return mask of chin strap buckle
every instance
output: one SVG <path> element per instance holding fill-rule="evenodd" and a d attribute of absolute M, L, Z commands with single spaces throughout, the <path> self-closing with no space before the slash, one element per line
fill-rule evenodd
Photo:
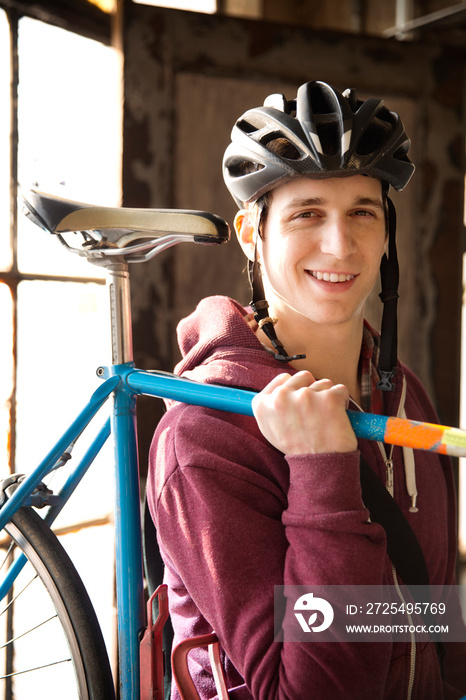
<path fill-rule="evenodd" d="M 290 362 L 303 359 L 307 359 L 305 354 L 300 354 L 291 356 L 284 354 L 280 353 L 276 353 L 275 352 L 274 357 L 277 361 L 289 363 Z"/>
<path fill-rule="evenodd" d="M 396 385 L 392 382 L 393 376 L 394 378 L 396 372 L 396 368 L 389 371 L 385 370 L 379 370 L 381 375 L 381 379 L 376 386 L 383 391 L 394 391 Z"/>
<path fill-rule="evenodd" d="M 254 313 L 254 317 L 260 328 L 268 338 L 277 352 L 274 354 L 275 360 L 282 362 L 289 362 L 302 359 L 305 359 L 306 355 L 302 354 L 289 356 L 277 336 L 273 326 L 277 323 L 277 319 L 273 318 L 268 315 L 268 302 L 263 299 L 258 301 L 251 301 L 250 305 Z"/>

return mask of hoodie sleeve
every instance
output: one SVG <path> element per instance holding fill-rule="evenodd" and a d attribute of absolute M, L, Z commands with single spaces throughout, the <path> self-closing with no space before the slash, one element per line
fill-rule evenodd
<path fill-rule="evenodd" d="M 274 642 L 274 586 L 310 584 L 382 584 L 386 559 L 385 532 L 371 521 L 361 499 L 358 453 L 285 457 L 263 440 L 253 419 L 193 407 L 175 406 L 160 424 L 152 448 L 148 491 L 150 504 L 167 569 L 179 583 L 171 601 L 174 625 L 191 631 L 197 627 L 186 622 L 194 607 L 217 634 L 225 652 L 255 698 L 283 698 L 301 700 L 312 686 L 313 700 L 344 696 L 370 700 L 382 699 L 392 651 L 390 643 L 366 645 L 362 655 L 361 644 L 288 643 Z"/>

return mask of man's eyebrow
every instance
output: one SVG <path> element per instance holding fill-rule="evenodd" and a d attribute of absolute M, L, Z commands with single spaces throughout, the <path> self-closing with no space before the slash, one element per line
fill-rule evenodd
<path fill-rule="evenodd" d="M 297 197 L 291 200 L 285 207 L 285 209 L 298 209 L 301 207 L 316 207 L 328 205 L 328 200 L 323 197 Z M 356 207 L 361 207 L 366 206 L 375 207 L 385 213 L 385 208 L 382 200 L 377 197 L 366 197 L 362 196 L 360 197 L 356 197 L 351 206 Z"/>
<path fill-rule="evenodd" d="M 384 205 L 382 199 L 366 197 L 361 197 L 356 200 L 355 205 L 362 205 L 373 206 L 377 207 L 383 211 L 384 211 Z"/>
<path fill-rule="evenodd" d="M 327 199 L 320 197 L 312 197 L 308 198 L 296 198 L 292 200 L 287 204 L 285 208 L 292 208 L 306 206 L 318 206 L 323 205 L 327 203 Z"/>
<path fill-rule="evenodd" d="M 286 205 L 286 209 L 305 206 L 321 206 L 326 204 L 329 202 L 325 198 L 319 197 L 310 197 L 308 198 L 296 198 L 292 200 Z M 356 198 L 351 206 L 375 206 L 384 212 L 384 205 L 382 199 L 362 196 Z"/>

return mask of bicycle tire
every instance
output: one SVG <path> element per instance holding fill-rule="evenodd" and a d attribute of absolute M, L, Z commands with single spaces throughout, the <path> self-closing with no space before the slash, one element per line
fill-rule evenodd
<path fill-rule="evenodd" d="M 14 548 L 14 555 L 9 554 L 9 565 L 13 556 L 26 555 L 27 562 L 15 582 L 13 589 L 0 605 L 1 633 L 0 686 L 4 700 L 31 698 L 49 700 L 53 698 L 71 700 L 114 700 L 115 692 L 106 647 L 94 609 L 82 581 L 71 560 L 53 532 L 31 507 L 20 508 L 3 530 L 10 539 L 9 549 Z M 23 630 L 26 619 L 31 629 Z M 4 634 L 5 630 L 11 634 L 11 639 Z M 38 618 L 44 613 L 44 621 Z M 57 651 L 58 657 L 52 656 Z M 31 657 L 37 655 L 37 660 Z"/>

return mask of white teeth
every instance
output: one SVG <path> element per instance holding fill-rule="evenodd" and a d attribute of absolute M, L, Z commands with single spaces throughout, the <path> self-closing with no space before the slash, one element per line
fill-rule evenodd
<path fill-rule="evenodd" d="M 311 271 L 312 276 L 319 280 L 329 281 L 333 283 L 342 282 L 348 281 L 354 278 L 354 275 L 350 275 L 335 273 L 331 273 L 325 272 L 323 273 L 319 271 Z"/>

